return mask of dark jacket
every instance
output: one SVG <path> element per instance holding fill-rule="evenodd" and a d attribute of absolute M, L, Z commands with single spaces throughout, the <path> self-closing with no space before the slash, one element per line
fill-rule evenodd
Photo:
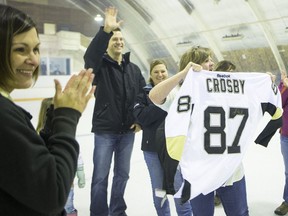
<path fill-rule="evenodd" d="M 134 107 L 134 114 L 141 126 L 143 130 L 141 150 L 146 151 L 157 152 L 159 159 L 164 171 L 163 188 L 168 194 L 175 194 L 174 185 L 174 178 L 178 164 L 178 161 L 174 160 L 169 156 L 166 148 L 165 127 L 165 119 L 168 113 L 152 103 L 148 96 L 153 86 L 149 84 L 143 88 L 146 93 L 142 98 L 138 98 L 135 106 Z M 165 171 L 169 169 L 169 172 Z"/>
<path fill-rule="evenodd" d="M 110 39 L 114 33 L 107 34 L 101 27 L 99 31 L 89 45 L 84 56 L 85 68 L 93 68 L 93 72 L 95 75 L 94 84 L 97 86 L 95 94 L 96 99 L 93 116 L 92 127 L 92 132 L 113 133 L 125 133 L 131 131 L 130 127 L 135 121 L 133 114 L 133 107 L 137 96 L 145 85 L 145 81 L 138 66 L 130 62 L 130 53 L 123 54 L 122 64 L 120 65 L 106 54 L 106 50 Z"/>
<path fill-rule="evenodd" d="M 142 141 L 141 150 L 146 151 L 156 152 L 160 152 L 161 148 L 165 145 L 165 140 L 164 121 L 166 117 L 167 113 L 163 110 L 155 105 L 153 103 L 149 98 L 148 95 L 153 85 L 149 84 L 143 88 L 145 94 L 143 94 L 141 98 L 138 99 L 136 104 L 134 107 L 134 114 L 137 121 L 141 126 L 143 131 L 142 137 Z"/>
<path fill-rule="evenodd" d="M 56 216 L 65 215 L 64 207 L 76 172 L 79 150 L 79 146 L 75 138 L 77 124 L 81 114 L 77 111 L 69 108 L 59 108 L 55 110 L 50 110 L 51 114 L 46 118 L 52 128 L 45 127 L 45 131 L 41 131 L 41 136 L 38 135 L 31 122 L 31 115 L 8 99 L 0 95 L 0 117 L 1 121 L 0 128 L 0 144 L 1 148 L 0 155 L 0 215 L 11 216 Z M 49 118 L 53 118 L 52 122 Z M 45 138 L 41 137 L 45 135 Z"/>

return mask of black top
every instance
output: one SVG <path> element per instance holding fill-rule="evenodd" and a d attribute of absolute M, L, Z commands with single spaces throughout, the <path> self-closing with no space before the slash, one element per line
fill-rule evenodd
<path fill-rule="evenodd" d="M 142 92 L 142 89 L 145 85 L 145 81 L 138 66 L 131 62 L 129 57 L 131 53 L 126 53 L 123 55 L 123 59 L 120 65 L 109 56 L 106 51 L 109 41 L 113 34 L 114 33 L 109 34 L 103 31 L 103 28 L 101 28 L 88 47 L 84 56 L 85 68 L 93 68 L 93 72 L 95 75 L 94 83 L 97 86 L 95 94 L 96 100 L 94 108 L 92 132 L 113 133 L 125 133 L 131 131 L 130 127 L 135 121 L 133 114 L 133 108 L 137 95 Z"/>
<path fill-rule="evenodd" d="M 74 178 L 77 166 L 77 160 L 79 152 L 79 145 L 75 139 L 76 127 L 81 114 L 77 111 L 69 108 L 59 108 L 55 110 L 50 108 L 46 127 L 39 137 L 30 120 L 32 117 L 29 113 L 5 97 L 0 94 L 0 122 L 0 140 L 1 145 L 0 158 L 0 168 L 1 172 L 0 181 L 0 215 L 13 216 L 19 215 L 24 216 L 65 215 L 64 207 Z"/>
<path fill-rule="evenodd" d="M 165 144 L 165 140 L 164 121 L 166 117 L 167 112 L 158 107 L 149 99 L 148 94 L 152 88 L 152 84 L 148 84 L 144 89 L 145 94 L 142 95 L 142 97 L 139 97 L 134 108 L 134 114 L 142 128 L 143 132 L 142 137 L 142 141 L 141 150 L 145 151 L 158 152 L 163 148 Z"/>

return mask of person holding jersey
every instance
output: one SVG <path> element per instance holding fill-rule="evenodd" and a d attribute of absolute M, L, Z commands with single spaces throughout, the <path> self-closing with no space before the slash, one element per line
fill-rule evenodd
<path fill-rule="evenodd" d="M 190 68 L 192 67 L 194 71 L 199 71 L 203 70 L 212 71 L 214 66 L 214 63 L 212 59 L 212 51 L 208 48 L 196 46 L 189 49 L 181 56 L 179 68 L 180 72 L 162 82 L 155 87 L 151 90 L 149 96 L 151 100 L 161 108 L 165 109 L 167 112 L 167 107 L 171 106 L 167 104 L 165 99 L 174 88 L 183 82 Z M 217 194 L 218 193 L 221 199 L 225 212 L 227 216 L 237 216 L 235 215 L 248 216 L 249 214 L 247 200 L 246 190 L 246 186 L 243 167 L 239 166 L 234 173 L 223 186 L 217 189 Z M 202 194 L 191 200 L 190 201 L 192 207 L 193 215 L 213 215 L 214 211 L 214 196 L 215 192 L 214 191 L 206 195 Z M 171 194 L 175 193 L 174 188 L 173 182 L 166 183 L 167 187 L 167 192 Z M 177 169 L 171 166 L 170 169 Z"/>

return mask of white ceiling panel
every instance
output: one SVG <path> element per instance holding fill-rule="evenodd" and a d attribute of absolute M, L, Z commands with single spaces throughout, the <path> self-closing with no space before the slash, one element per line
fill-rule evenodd
<path fill-rule="evenodd" d="M 100 11 L 103 16 L 105 8 L 112 5 L 118 8 L 119 12 L 119 17 L 124 20 L 123 28 L 123 32 L 126 39 L 127 49 L 132 51 L 135 54 L 136 60 L 141 67 L 148 71 L 149 62 L 155 58 L 163 58 L 169 62 L 172 73 L 177 71 L 177 64 L 183 52 L 192 46 L 198 45 L 210 47 L 215 53 L 216 59 L 229 58 L 235 56 L 243 50 L 253 49 L 254 51 L 266 49 L 265 52 L 269 53 L 269 59 L 263 59 L 263 61 L 269 61 L 274 64 L 273 68 L 284 69 L 288 69 L 286 55 L 285 46 L 288 46 L 288 19 L 288 0 L 197 0 L 65 0 L 67 4 L 65 7 L 71 7 L 88 10 L 90 15 L 93 16 Z M 236 40 L 223 40 L 224 36 L 236 35 L 241 34 L 243 38 Z M 48 4 L 57 4 L 57 0 L 47 0 Z M 182 5 L 187 3 L 186 9 Z M 32 2 L 28 0 L 24 2 Z"/>

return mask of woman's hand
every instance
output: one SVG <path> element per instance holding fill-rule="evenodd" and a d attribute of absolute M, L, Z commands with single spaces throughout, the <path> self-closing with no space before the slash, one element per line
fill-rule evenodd
<path fill-rule="evenodd" d="M 94 74 L 92 73 L 92 69 L 88 69 L 88 70 L 83 69 L 78 75 L 72 75 L 68 82 L 67 83 L 63 91 L 62 92 L 62 87 L 59 81 L 58 80 L 54 80 L 55 84 L 55 90 L 56 90 L 54 98 L 54 108 L 56 109 L 62 107 L 66 107 L 71 108 L 77 110 L 81 113 L 85 110 L 86 107 L 88 102 L 91 98 L 95 92 L 96 86 L 91 86 L 94 78 Z"/>

